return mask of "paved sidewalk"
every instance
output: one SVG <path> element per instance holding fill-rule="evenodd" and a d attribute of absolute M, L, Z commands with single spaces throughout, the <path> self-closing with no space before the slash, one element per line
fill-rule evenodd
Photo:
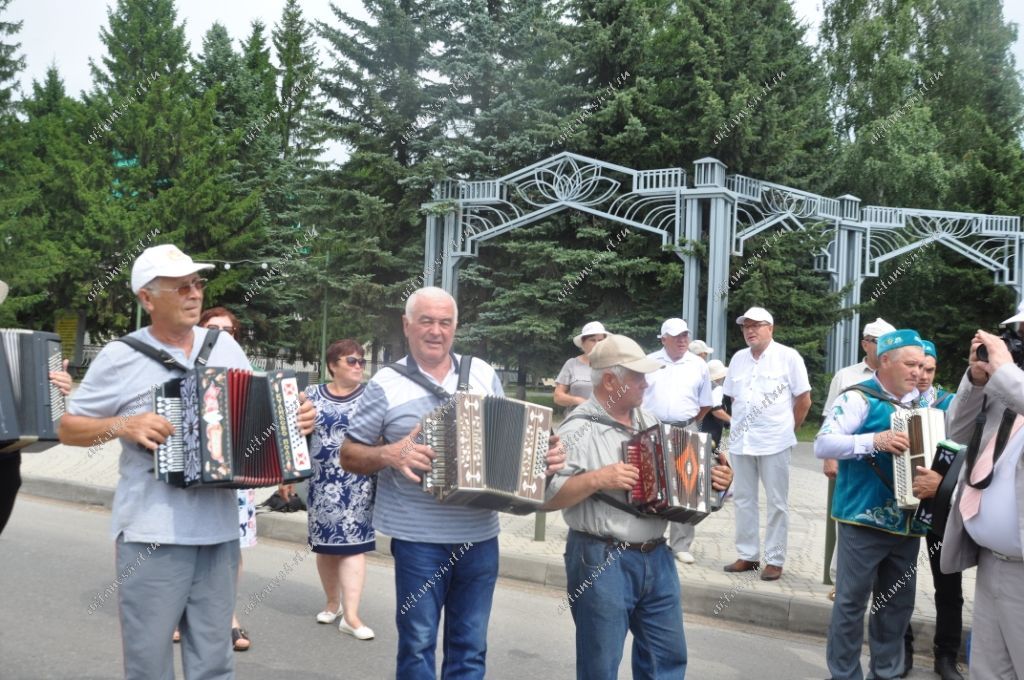
<path fill-rule="evenodd" d="M 797 445 L 791 477 L 789 548 L 783 577 L 777 582 L 762 582 L 751 573 L 730 576 L 721 569 L 736 558 L 733 540 L 734 515 L 731 503 L 698 525 L 693 549 L 696 565 L 677 564 L 684 593 L 684 612 L 824 636 L 830 616 L 829 586 L 822 585 L 827 484 L 808 444 Z M 86 448 L 57 446 L 41 454 L 23 454 L 23 493 L 75 502 L 110 506 L 117 479 L 117 461 L 121 446 L 116 440 L 89 456 Z M 501 514 L 501 575 L 562 589 L 565 585 L 563 555 L 567 529 L 560 512 L 546 514 L 546 541 L 533 541 L 535 518 Z M 929 654 L 934 627 L 934 613 L 930 568 L 922 540 L 914 624 L 918 653 Z M 306 513 L 261 513 L 258 520 L 258 536 L 306 543 Z M 975 582 L 975 570 L 965 573 L 965 623 L 971 622 Z M 390 544 L 386 537 L 378 536 L 378 550 L 387 555 Z M 260 502 L 271 494 L 274 489 L 259 489 L 257 497 Z M 761 512 L 763 536 L 764 499 Z"/>

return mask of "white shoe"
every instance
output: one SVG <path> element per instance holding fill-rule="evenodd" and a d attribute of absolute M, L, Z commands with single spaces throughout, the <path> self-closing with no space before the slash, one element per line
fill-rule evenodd
<path fill-rule="evenodd" d="M 360 640 L 369 640 L 374 638 L 374 633 L 372 629 L 364 625 L 357 628 L 353 628 L 342 618 L 338 627 L 340 632 L 348 634 Z"/>
<path fill-rule="evenodd" d="M 695 558 L 690 552 L 686 551 L 675 552 L 675 558 L 680 562 L 686 564 L 691 564 L 695 563 Z"/>
<path fill-rule="evenodd" d="M 319 612 L 316 616 L 316 622 L 323 624 L 330 624 L 334 623 L 336 619 L 342 615 L 343 611 L 339 608 L 337 612 L 331 612 L 326 610 Z"/>

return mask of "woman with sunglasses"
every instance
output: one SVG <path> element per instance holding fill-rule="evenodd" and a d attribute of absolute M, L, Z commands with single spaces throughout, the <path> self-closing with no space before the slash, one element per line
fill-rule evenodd
<path fill-rule="evenodd" d="M 310 480 L 308 503 L 309 539 L 326 598 L 326 607 L 315 616 L 318 623 L 329 624 L 340 618 L 339 630 L 360 640 L 371 640 L 375 633 L 359 619 L 358 609 L 365 578 L 365 553 L 375 549 L 375 534 L 371 524 L 375 477 L 346 472 L 340 467 L 339 450 L 349 425 L 349 418 L 365 388 L 362 382 L 366 362 L 361 345 L 351 338 L 331 343 L 326 354 L 327 367 L 332 382 L 306 388 L 306 394 L 317 410 L 312 449 L 313 476 Z"/>
<path fill-rule="evenodd" d="M 605 338 L 607 333 L 601 322 L 591 321 L 584 325 L 581 332 L 573 338 L 573 342 L 583 353 L 566 361 L 557 377 L 553 398 L 555 404 L 566 408 L 566 416 L 578 405 L 584 403 L 592 395 L 591 370 L 588 355 L 597 342 Z"/>
<path fill-rule="evenodd" d="M 240 547 L 244 549 L 256 545 L 256 524 L 255 489 L 238 489 L 237 494 L 239 517 Z M 222 307 L 213 307 L 203 312 L 198 325 L 207 329 L 217 329 L 232 336 L 237 342 L 241 335 L 240 323 L 233 313 Z M 232 614 L 232 638 L 234 651 L 247 651 L 252 643 L 246 631 L 242 628 L 236 614 Z M 240 583 L 242 571 L 242 561 L 240 557 L 238 571 L 238 583 Z M 175 643 L 179 638 L 179 632 L 175 629 L 174 638 Z"/>

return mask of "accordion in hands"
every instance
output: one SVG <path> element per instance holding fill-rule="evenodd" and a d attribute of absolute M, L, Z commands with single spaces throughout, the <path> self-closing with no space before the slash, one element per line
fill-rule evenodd
<path fill-rule="evenodd" d="M 918 465 L 930 469 L 938 445 L 945 437 L 945 411 L 933 408 L 898 409 L 890 416 L 891 428 L 894 432 L 907 434 L 910 441 L 910 448 L 901 455 L 893 455 L 893 480 L 894 492 L 898 506 L 902 509 L 916 509 L 920 501 L 913 494 L 912 486 Z"/>
<path fill-rule="evenodd" d="M 639 468 L 639 480 L 630 493 L 629 502 L 640 513 L 654 516 L 680 523 L 697 524 L 722 505 L 721 494 L 712 488 L 711 468 L 718 464 L 717 456 L 713 453 L 709 435 L 662 423 L 643 430 L 622 444 L 624 461 Z"/>
<path fill-rule="evenodd" d="M 294 372 L 285 370 L 260 375 L 246 370 L 206 367 L 188 370 L 184 376 L 154 388 L 154 413 L 169 419 L 175 430 L 154 452 L 154 472 L 157 479 L 179 487 L 201 485 L 234 488 L 253 488 L 293 482 L 312 476 L 312 467 L 306 439 L 299 431 L 297 417 L 299 392 Z"/>
<path fill-rule="evenodd" d="M 57 430 L 60 419 L 65 412 L 65 400 L 59 389 L 49 381 L 49 371 L 61 371 L 63 360 L 59 336 L 53 333 L 14 329 L 0 329 L 0 452 L 16 451 L 38 441 L 58 441 Z"/>
<path fill-rule="evenodd" d="M 423 442 L 431 447 L 436 455 L 430 470 L 422 474 L 422 488 L 446 504 L 465 505 L 525 515 L 536 510 L 544 503 L 546 462 L 552 409 L 504 397 L 480 395 L 459 391 L 445 404 L 427 415 L 422 422 Z"/>

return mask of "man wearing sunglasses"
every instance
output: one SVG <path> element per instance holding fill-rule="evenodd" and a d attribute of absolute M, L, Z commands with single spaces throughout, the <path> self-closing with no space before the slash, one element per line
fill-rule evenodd
<path fill-rule="evenodd" d="M 59 432 L 62 443 L 85 447 L 107 440 L 110 432 L 121 439 L 120 474 L 112 511 L 112 536 L 115 540 L 119 606 L 125 675 L 129 680 L 174 677 L 172 634 L 176 625 L 180 625 L 184 676 L 218 679 L 234 678 L 231 626 L 239 553 L 237 504 L 235 490 L 204 487 L 181 489 L 154 478 L 152 451 L 174 431 L 169 421 L 151 411 L 150 388 L 182 375 L 180 369 L 160 362 L 123 342 L 108 342 L 90 366 L 81 385 L 68 404 Z M 196 274 L 214 265 L 197 263 L 172 244 L 148 247 L 132 265 L 131 287 L 152 323 L 126 336 L 157 350 L 163 350 L 184 367 L 193 367 L 209 332 L 197 325 L 201 315 L 205 280 Z M 251 369 L 248 359 L 230 334 L 220 333 L 208 354 L 208 366 Z M 306 434 L 312 431 L 316 411 L 304 403 L 298 413 L 300 431 Z"/>

